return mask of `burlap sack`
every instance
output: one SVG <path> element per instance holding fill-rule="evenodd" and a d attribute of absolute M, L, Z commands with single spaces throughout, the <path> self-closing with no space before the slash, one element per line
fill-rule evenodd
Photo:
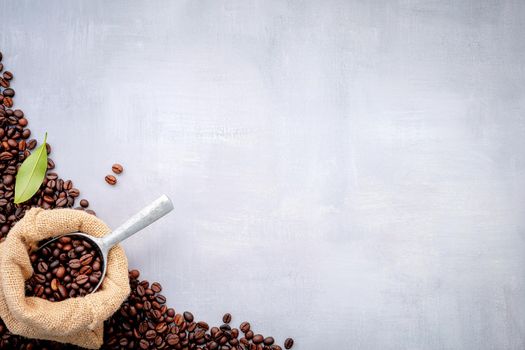
<path fill-rule="evenodd" d="M 80 210 L 67 209 L 45 210 L 38 208 L 33 208 L 26 213 L 24 218 L 13 227 L 4 242 L 0 244 L 0 317 L 11 332 L 25 337 L 58 341 L 96 350 L 103 344 L 103 322 L 115 312 L 130 293 L 127 260 L 124 251 L 119 245 L 109 252 L 107 274 L 100 289 L 96 292 L 83 297 L 73 298 L 58 302 L 52 302 L 36 297 L 26 297 L 24 283 L 33 273 L 29 257 L 28 250 L 36 247 L 37 243 L 43 239 L 61 234 L 79 231 L 99 237 L 107 234 L 110 230 L 101 220 Z"/>

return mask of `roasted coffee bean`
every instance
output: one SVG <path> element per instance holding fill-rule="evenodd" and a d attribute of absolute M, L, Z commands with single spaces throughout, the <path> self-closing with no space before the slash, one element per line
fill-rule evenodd
<path fill-rule="evenodd" d="M 105 178 L 105 180 L 108 184 L 113 185 L 115 185 L 117 182 L 117 180 L 115 176 L 111 175 L 107 175 Z"/>
<path fill-rule="evenodd" d="M 116 174 L 121 174 L 123 171 L 123 166 L 117 163 L 116 163 L 112 165 L 112 171 Z"/>
<path fill-rule="evenodd" d="M 255 334 L 253 338 L 253 342 L 256 344 L 262 343 L 264 339 L 264 337 L 260 334 Z"/>
<path fill-rule="evenodd" d="M 294 344 L 294 340 L 291 338 L 287 338 L 284 343 L 285 350 L 286 349 L 291 349 Z"/>
<path fill-rule="evenodd" d="M 93 262 L 97 263 L 97 270 L 100 270 L 101 259 L 96 250 L 91 244 L 81 237 L 77 236 L 67 236 L 51 242 L 46 247 L 31 254 L 30 259 L 37 273 L 28 280 L 26 287 L 28 291 L 27 295 L 36 295 L 40 288 L 37 286 L 45 286 L 49 285 L 49 293 L 44 287 L 44 294 L 38 295 L 51 301 L 59 301 L 69 297 L 82 296 L 91 293 L 100 280 L 101 275 L 100 271 L 95 271 L 92 266 Z M 73 290 L 78 291 L 73 294 Z"/>
<path fill-rule="evenodd" d="M 3 78 L 6 80 L 12 80 L 13 78 L 13 74 L 11 72 L 7 71 L 6 70 L 3 74 Z M 1 72 L 1 68 L 0 70 Z"/>
<path fill-rule="evenodd" d="M 5 89 L 4 89 L 2 93 L 3 93 L 4 97 L 14 97 L 15 95 L 15 91 L 11 88 L 7 88 Z"/>
<path fill-rule="evenodd" d="M 250 323 L 248 322 L 242 322 L 240 326 L 240 330 L 244 333 L 248 332 L 250 329 Z"/>
<path fill-rule="evenodd" d="M 80 195 L 80 191 L 79 190 L 75 188 L 71 188 L 68 192 L 69 196 L 74 197 L 74 198 L 79 196 Z"/>
<path fill-rule="evenodd" d="M 27 148 L 31 150 L 32 150 L 36 147 L 37 143 L 38 142 L 34 139 L 33 139 L 27 142 Z"/>
<path fill-rule="evenodd" d="M 75 269 L 77 269 L 81 267 L 81 263 L 79 259 L 73 259 L 71 260 L 70 260 L 68 264 L 70 268 Z"/>
<path fill-rule="evenodd" d="M 184 319 L 188 322 L 193 322 L 194 317 L 192 313 L 190 312 L 186 311 L 183 313 Z"/>
<path fill-rule="evenodd" d="M 78 285 L 82 285 L 88 282 L 89 280 L 89 276 L 85 275 L 78 275 L 75 280 L 75 281 Z"/>
<path fill-rule="evenodd" d="M 66 271 L 66 270 L 64 266 L 59 266 L 56 271 L 55 274 L 56 277 L 60 279 L 64 278 Z M 56 262 L 58 262 L 57 260 Z"/>
<path fill-rule="evenodd" d="M 222 319 L 225 324 L 227 324 L 231 322 L 232 317 L 230 313 L 225 313 L 227 314 L 224 314 Z"/>
<path fill-rule="evenodd" d="M 160 293 L 162 291 L 162 287 L 159 283 L 155 282 L 151 284 L 151 290 L 156 293 Z"/>
<path fill-rule="evenodd" d="M 4 97 L 2 101 L 4 106 L 8 108 L 11 108 L 13 105 L 13 100 L 9 97 Z"/>
<path fill-rule="evenodd" d="M 80 261 L 81 265 L 86 266 L 84 265 L 89 265 L 93 260 L 93 254 L 89 253 L 90 254 L 86 254 L 82 256 L 81 255 Z"/>
<path fill-rule="evenodd" d="M 275 340 L 274 339 L 273 337 L 268 337 L 264 338 L 264 344 L 268 346 L 273 344 Z"/>
<path fill-rule="evenodd" d="M 67 198 L 63 197 L 62 198 L 58 198 L 56 201 L 56 206 L 59 207 L 63 207 L 67 205 Z"/>
<path fill-rule="evenodd" d="M 4 78 L 0 77 L 0 87 L 7 88 L 9 88 L 10 84 L 9 81 Z"/>
<path fill-rule="evenodd" d="M 89 202 L 85 199 L 81 199 L 83 200 L 80 200 L 80 206 L 84 208 L 87 208 L 89 206 Z"/>
<path fill-rule="evenodd" d="M 48 264 L 43 261 L 40 261 L 37 265 L 37 271 L 43 274 L 44 273 L 46 273 L 48 269 Z"/>

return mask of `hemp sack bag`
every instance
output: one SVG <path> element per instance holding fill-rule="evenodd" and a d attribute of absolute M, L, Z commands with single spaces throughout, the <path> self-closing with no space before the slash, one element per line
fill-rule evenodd
<path fill-rule="evenodd" d="M 25 215 L 11 230 L 4 241 L 0 245 L 0 317 L 12 333 L 26 337 L 67 343 L 91 349 L 99 349 L 103 341 L 103 322 L 116 312 L 130 293 L 127 259 L 122 247 L 116 246 L 109 252 L 107 264 L 107 273 L 100 288 L 94 293 L 82 297 L 72 298 L 57 302 L 51 302 L 42 298 L 25 296 L 25 282 L 33 273 L 29 253 L 36 248 L 39 241 L 62 234 L 80 231 L 100 238 L 111 231 L 99 218 L 80 210 L 68 209 L 45 210 L 40 208 L 32 208 Z"/>

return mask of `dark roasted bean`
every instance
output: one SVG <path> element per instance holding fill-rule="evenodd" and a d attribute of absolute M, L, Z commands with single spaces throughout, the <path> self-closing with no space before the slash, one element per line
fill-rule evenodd
<path fill-rule="evenodd" d="M 6 70 L 3 74 L 3 78 L 6 80 L 12 80 L 13 78 L 13 74 L 11 72 L 7 71 Z M 1 72 L 1 68 L 0 70 Z"/>
<path fill-rule="evenodd" d="M 184 319 L 188 322 L 193 322 L 194 317 L 192 313 L 190 312 L 186 311 L 183 313 Z"/>
<path fill-rule="evenodd" d="M 225 324 L 230 323 L 232 318 L 231 314 L 229 313 L 225 313 L 227 314 L 224 314 L 222 319 Z"/>

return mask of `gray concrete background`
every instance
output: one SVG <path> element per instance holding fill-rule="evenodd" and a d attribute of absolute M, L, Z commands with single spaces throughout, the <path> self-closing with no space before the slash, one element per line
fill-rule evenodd
<path fill-rule="evenodd" d="M 6 67 L 15 73 L 16 106 L 25 110 L 35 136 L 41 139 L 47 130 L 59 174 L 74 181 L 102 219 L 114 227 L 163 192 L 175 201 L 175 212 L 125 243 L 131 267 L 139 267 L 146 279 L 163 283 L 170 304 L 180 311 L 191 310 L 200 319 L 217 323 L 224 312 L 232 311 L 236 323 L 249 319 L 258 332 L 274 335 L 279 342 L 292 335 L 299 349 L 517 349 L 525 348 L 525 178 L 525 5 L 524 1 L 325 1 L 0 1 L 0 45 Z M 116 160 L 127 169 L 113 189 L 102 180 Z"/>

